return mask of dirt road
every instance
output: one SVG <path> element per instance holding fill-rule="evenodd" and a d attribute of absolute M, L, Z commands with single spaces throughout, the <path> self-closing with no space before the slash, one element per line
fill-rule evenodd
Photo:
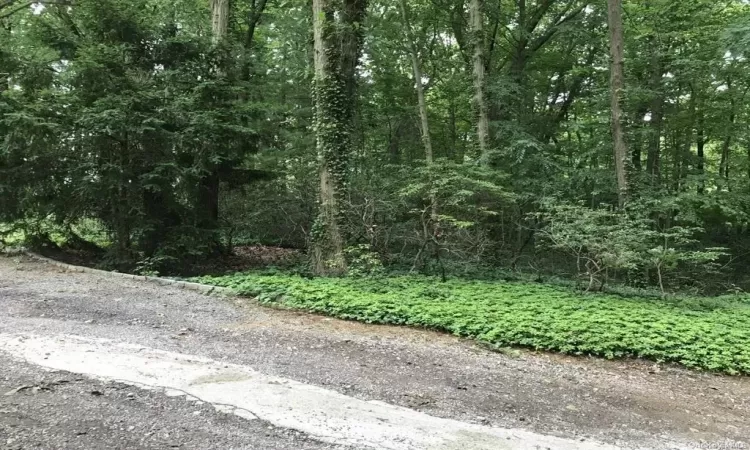
<path fill-rule="evenodd" d="M 260 307 L 245 300 L 217 298 L 145 283 L 66 271 L 25 259 L 0 257 L 0 448 L 15 449 L 382 449 L 616 449 L 750 448 L 750 380 L 705 374 L 639 362 L 613 362 L 524 353 L 502 355 L 438 333 L 389 327 L 376 327 Z"/>

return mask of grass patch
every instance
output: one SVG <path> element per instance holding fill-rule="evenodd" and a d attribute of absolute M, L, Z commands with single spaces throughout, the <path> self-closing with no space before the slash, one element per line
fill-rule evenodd
<path fill-rule="evenodd" d="M 750 374 L 750 300 L 740 297 L 723 297 L 709 300 L 689 298 L 667 302 L 648 298 L 626 297 L 608 294 L 594 295 L 582 294 L 563 288 L 539 284 L 492 281 L 453 280 L 443 283 L 436 279 L 414 276 L 403 276 L 372 279 L 309 279 L 293 275 L 251 273 L 220 277 L 199 277 L 195 281 L 230 288 L 242 295 L 257 297 L 261 302 L 370 323 L 424 327 L 474 339 L 498 348 L 516 346 L 576 355 L 593 355 L 608 358 L 638 357 L 663 362 L 679 363 L 687 367 L 733 374 Z"/>

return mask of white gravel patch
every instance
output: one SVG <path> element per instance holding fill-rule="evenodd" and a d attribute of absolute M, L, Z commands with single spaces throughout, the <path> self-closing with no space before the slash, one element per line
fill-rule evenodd
<path fill-rule="evenodd" d="M 284 378 L 266 375 L 246 366 L 107 340 L 69 336 L 46 337 L 35 335 L 0 334 L 0 349 L 14 357 L 48 369 L 61 370 L 98 378 L 109 379 L 142 387 L 162 389 L 168 395 L 186 395 L 211 404 L 221 411 L 236 414 L 249 420 L 261 419 L 275 426 L 298 430 L 326 442 L 360 447 L 393 450 L 497 450 L 505 449 L 524 450 L 550 449 L 559 450 L 613 450 L 619 448 L 606 444 L 547 436 L 520 429 L 504 429 L 435 417 L 414 410 L 377 401 L 365 401 L 330 390 Z"/>

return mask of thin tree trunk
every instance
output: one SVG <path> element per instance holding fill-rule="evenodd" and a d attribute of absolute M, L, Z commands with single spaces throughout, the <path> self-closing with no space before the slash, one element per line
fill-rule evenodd
<path fill-rule="evenodd" d="M 342 201 L 345 197 L 349 157 L 352 150 L 352 127 L 356 64 L 358 60 L 361 47 L 362 26 L 361 22 L 365 14 L 366 3 L 362 0 L 344 0 L 343 6 L 338 6 L 335 0 L 313 0 L 314 60 L 315 73 L 314 86 L 316 142 L 320 165 L 320 183 L 319 212 L 313 233 L 312 263 L 313 271 L 318 275 L 342 275 L 348 270 L 344 253 L 345 240 L 342 228 Z"/>
<path fill-rule="evenodd" d="M 484 39 L 484 31 L 483 0 L 471 0 L 469 8 L 471 33 L 471 38 L 473 46 L 473 56 L 472 60 L 473 66 L 474 90 L 474 100 L 477 116 L 477 138 L 480 154 L 484 161 L 486 158 L 489 146 L 489 124 L 485 74 Z"/>
<path fill-rule="evenodd" d="M 730 151 L 734 133 L 734 124 L 736 119 L 735 104 L 736 103 L 731 91 L 732 85 L 731 81 L 727 82 L 730 98 L 730 113 L 728 126 L 725 136 L 722 147 L 719 175 L 727 181 L 729 178 L 729 167 Z"/>
<path fill-rule="evenodd" d="M 10 86 L 10 73 L 7 72 L 7 68 L 0 66 L 0 94 L 8 90 Z M 8 39 L 11 34 L 11 24 L 4 19 L 0 19 L 0 39 Z"/>
<path fill-rule="evenodd" d="M 651 180 L 652 185 L 658 184 L 660 180 L 661 162 L 661 148 L 663 117 L 663 108 L 664 100 L 662 94 L 658 92 L 653 99 L 651 107 L 651 125 L 650 141 L 647 159 L 647 173 Z M 661 72 L 659 71 L 659 83 L 661 79 Z"/>
<path fill-rule="evenodd" d="M 622 14 L 622 0 L 608 0 L 608 19 L 610 35 L 611 70 L 611 90 L 612 134 L 614 145 L 615 172 L 617 183 L 619 204 L 621 208 L 626 203 L 628 194 L 628 184 L 626 168 L 628 153 L 623 131 L 622 118 L 621 98 L 624 87 L 624 44 Z"/>
<path fill-rule="evenodd" d="M 253 0 L 251 6 L 251 10 L 248 16 L 247 25 L 248 23 L 248 30 L 245 36 L 245 48 L 250 49 L 253 44 L 256 29 L 267 4 L 267 0 Z"/>
<path fill-rule="evenodd" d="M 720 164 L 720 176 L 726 180 L 730 179 L 729 178 L 729 166 L 730 152 L 732 140 L 732 134 L 728 133 L 725 137 L 722 147 L 721 159 Z M 730 117 L 731 122 L 733 123 L 734 119 L 733 113 Z"/>
<path fill-rule="evenodd" d="M 672 188 L 674 193 L 679 192 L 683 160 L 681 157 L 681 149 L 680 132 L 677 130 L 675 130 L 672 137 L 673 156 L 672 157 L 674 162 L 673 166 L 672 181 Z"/>
<path fill-rule="evenodd" d="M 643 127 L 639 123 L 638 128 L 638 136 L 637 136 L 633 146 L 632 157 L 632 165 L 633 173 L 637 174 L 641 172 L 642 168 L 642 141 L 641 143 L 642 136 L 641 131 Z"/>
<path fill-rule="evenodd" d="M 458 157 L 459 155 L 459 151 L 457 147 L 458 143 L 457 123 L 456 112 L 456 108 L 455 104 L 452 99 L 449 99 L 448 115 L 449 117 L 449 129 L 450 137 L 449 139 L 450 149 L 448 153 L 450 159 L 457 162 L 461 162 Z"/>
<path fill-rule="evenodd" d="M 631 156 L 631 173 L 633 177 L 631 181 L 631 189 L 634 189 L 633 182 L 637 180 L 642 169 L 642 150 L 645 125 L 642 120 L 649 108 L 641 105 L 635 113 L 635 115 L 632 119 L 632 124 L 633 136 Z"/>
<path fill-rule="evenodd" d="M 251 76 L 251 51 L 253 46 L 256 30 L 267 4 L 267 0 L 252 0 L 250 7 L 251 8 L 247 16 L 246 22 L 248 28 L 245 34 L 244 45 L 245 54 L 244 56 L 244 60 L 241 65 L 241 79 L 244 81 L 249 81 Z"/>
<path fill-rule="evenodd" d="M 705 172 L 705 145 L 707 141 L 705 137 L 705 119 L 703 105 L 699 103 L 697 113 L 696 141 L 697 155 L 697 171 L 700 176 L 703 176 Z M 699 180 L 698 193 L 701 194 L 705 191 L 705 184 L 703 180 Z"/>
<path fill-rule="evenodd" d="M 700 175 L 703 175 L 705 170 L 705 147 L 706 141 L 705 137 L 704 120 L 704 115 L 702 111 L 699 112 L 697 131 L 697 170 Z"/>
<path fill-rule="evenodd" d="M 419 54 L 411 27 L 408 6 L 405 0 L 400 0 L 401 11 L 412 64 L 415 87 L 417 95 L 422 139 L 425 151 L 426 160 L 428 165 L 433 164 L 433 150 L 430 132 L 428 116 L 423 83 L 422 81 L 423 77 Z"/>
<path fill-rule="evenodd" d="M 406 0 L 400 0 L 400 7 L 413 68 L 413 73 L 418 101 L 418 106 L 420 119 L 422 139 L 425 151 L 426 166 L 431 167 L 434 161 L 428 114 L 426 103 L 423 83 L 422 81 L 423 77 L 420 58 L 411 26 L 408 7 Z M 431 191 L 430 196 L 432 231 L 434 232 L 437 226 L 438 210 L 437 201 L 435 195 Z"/>
<path fill-rule="evenodd" d="M 646 168 L 647 175 L 652 186 L 657 185 L 660 181 L 660 164 L 662 132 L 664 100 L 663 87 L 663 66 L 660 41 L 658 33 L 655 33 L 650 40 L 650 45 L 652 48 L 650 63 L 650 76 L 649 85 L 651 92 L 650 112 L 651 116 Z M 648 1 L 645 4 L 647 12 L 652 13 L 652 1 Z"/>

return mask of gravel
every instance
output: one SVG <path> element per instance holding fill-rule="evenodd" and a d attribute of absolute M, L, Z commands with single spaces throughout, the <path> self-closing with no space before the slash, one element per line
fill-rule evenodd
<path fill-rule="evenodd" d="M 231 414 L 222 414 L 207 404 L 188 400 L 184 397 L 168 397 L 158 392 L 139 389 L 117 383 L 110 383 L 87 379 L 66 372 L 41 372 L 36 368 L 25 363 L 4 361 L 0 368 L 0 448 L 8 450 L 43 449 L 75 450 L 94 449 L 199 449 L 318 450 L 329 449 L 345 450 L 345 447 L 319 443 L 296 431 L 273 427 L 261 421 L 248 421 Z"/>
<path fill-rule="evenodd" d="M 93 274 L 71 272 L 21 257 L 0 258 L 0 333 L 68 334 L 109 339 L 250 366 L 261 372 L 331 389 L 350 396 L 408 407 L 436 416 L 507 428 L 524 428 L 534 432 L 576 439 L 591 439 L 628 448 L 641 447 L 663 449 L 732 445 L 736 448 L 750 448 L 750 380 L 695 372 L 638 361 L 609 361 L 525 352 L 496 353 L 450 336 L 413 329 L 364 325 L 300 313 L 264 308 L 247 299 L 211 297 L 170 287 Z M 148 400 L 140 407 L 118 396 L 119 390 L 88 379 L 34 391 L 32 387 L 6 397 L 1 392 L 26 385 L 40 386 L 36 377 L 56 377 L 0 357 L 0 449 L 7 430 L 13 430 L 11 448 L 168 448 L 159 435 L 182 436 L 185 448 L 331 448 L 308 439 L 292 442 L 294 430 L 282 430 L 269 437 L 252 423 L 206 410 L 194 416 L 195 406 L 184 400 L 164 398 L 157 393 L 129 392 Z M 123 439 L 122 447 L 107 442 L 111 424 L 132 417 L 112 439 Z M 73 431 L 89 424 L 109 431 L 75 436 Z M 107 395 L 56 395 L 71 389 L 82 392 L 99 390 Z M 146 437 L 143 423 L 165 430 Z M 9 407 L 9 399 L 29 397 L 28 401 Z M 40 423 L 39 427 L 11 426 L 16 423 Z M 43 396 L 55 397 L 44 408 Z"/>

